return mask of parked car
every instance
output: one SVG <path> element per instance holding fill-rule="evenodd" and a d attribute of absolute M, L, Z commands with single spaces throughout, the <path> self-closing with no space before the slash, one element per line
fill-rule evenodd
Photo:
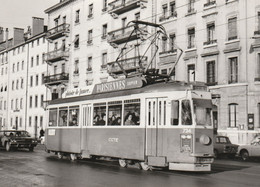
<path fill-rule="evenodd" d="M 230 158 L 234 158 L 237 153 L 238 149 L 239 146 L 235 144 L 232 144 L 230 140 L 227 136 L 223 136 L 217 135 L 214 139 L 214 152 L 215 158 L 226 155 L 227 156 Z"/>
<path fill-rule="evenodd" d="M 1 141 L 0 146 L 4 147 L 7 150 L 5 151 L 9 151 L 12 149 L 23 148 L 27 148 L 30 150 L 28 151 L 33 151 L 35 146 L 37 146 L 37 139 L 30 137 L 29 133 L 27 131 L 21 130 L 1 130 L 0 133 L 0 139 Z"/>
<path fill-rule="evenodd" d="M 257 136 L 252 140 L 250 145 L 243 145 L 239 146 L 239 150 L 238 151 L 240 157 L 241 155 L 242 160 L 246 161 L 251 157 L 260 157 L 260 136 Z"/>

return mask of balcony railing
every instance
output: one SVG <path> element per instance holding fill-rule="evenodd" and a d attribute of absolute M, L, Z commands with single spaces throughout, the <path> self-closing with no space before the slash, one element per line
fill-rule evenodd
<path fill-rule="evenodd" d="M 216 1 L 210 1 L 204 4 L 204 6 L 205 8 L 210 6 L 216 4 Z"/>
<path fill-rule="evenodd" d="M 118 61 L 118 63 L 122 66 L 124 70 L 128 73 L 136 71 L 141 68 L 140 67 L 139 62 L 141 57 L 140 56 L 136 56 L 138 57 L 129 58 Z M 123 73 L 121 69 L 118 64 L 114 61 L 115 62 L 109 62 L 108 65 L 108 73 L 113 74 L 121 74 Z M 147 57 L 143 57 L 140 63 L 144 69 L 147 65 Z"/>
<path fill-rule="evenodd" d="M 65 82 L 68 82 L 69 78 L 69 74 L 67 73 L 59 73 L 61 74 L 57 74 L 46 76 L 44 78 L 44 83 L 48 85 L 58 85 Z"/>
<path fill-rule="evenodd" d="M 159 55 L 165 55 L 170 54 L 177 53 L 177 49 L 171 49 L 171 50 L 159 52 Z"/>
<path fill-rule="evenodd" d="M 46 38 L 50 40 L 54 40 L 63 36 L 70 32 L 70 28 L 69 30 L 70 25 L 65 23 L 62 24 L 57 26 L 47 31 L 47 33 Z"/>
<path fill-rule="evenodd" d="M 209 45 L 217 43 L 217 40 L 210 40 L 203 43 L 204 47 L 205 45 Z"/>
<path fill-rule="evenodd" d="M 136 32 L 133 33 L 129 39 L 129 37 L 132 32 L 134 28 L 133 24 L 132 26 L 131 24 L 130 26 L 122 28 L 112 31 L 108 33 L 108 42 L 111 43 L 119 44 L 123 43 L 127 41 L 135 40 L 135 39 L 139 38 L 139 35 L 136 34 Z M 147 31 L 145 27 L 142 27 L 141 30 L 145 31 L 145 32 Z"/>
<path fill-rule="evenodd" d="M 143 5 L 143 3 L 145 3 L 148 1 L 144 0 L 116 0 L 110 3 L 109 4 L 110 8 L 109 12 L 112 13 L 119 15 L 126 12 L 139 7 Z"/>
<path fill-rule="evenodd" d="M 60 49 L 55 50 L 47 53 L 45 56 L 45 61 L 48 63 L 52 63 L 62 60 L 66 60 L 69 56 L 69 48 L 65 48 L 65 49 L 60 48 Z"/>

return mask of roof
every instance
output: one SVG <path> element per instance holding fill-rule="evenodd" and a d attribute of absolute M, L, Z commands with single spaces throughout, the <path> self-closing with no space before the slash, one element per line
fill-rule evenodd
<path fill-rule="evenodd" d="M 66 5 L 76 0 L 65 0 L 63 1 L 62 1 L 49 8 L 44 11 L 44 12 L 48 14 Z"/>

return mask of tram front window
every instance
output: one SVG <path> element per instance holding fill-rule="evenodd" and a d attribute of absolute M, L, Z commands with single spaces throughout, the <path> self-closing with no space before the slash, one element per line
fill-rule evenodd
<path fill-rule="evenodd" d="M 181 111 L 182 117 L 182 125 L 192 125 L 192 119 L 191 110 L 190 101 L 188 100 L 182 100 L 182 113 Z"/>
<path fill-rule="evenodd" d="M 50 127 L 57 126 L 57 109 L 50 109 L 49 112 L 49 123 L 48 123 Z"/>
<path fill-rule="evenodd" d="M 196 124 L 202 126 L 211 126 L 211 115 L 212 105 L 211 100 L 199 99 L 193 99 L 194 106 L 195 118 Z"/>

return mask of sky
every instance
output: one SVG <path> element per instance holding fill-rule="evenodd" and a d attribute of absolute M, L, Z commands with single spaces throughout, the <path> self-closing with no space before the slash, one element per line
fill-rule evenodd
<path fill-rule="evenodd" d="M 13 33 L 13 27 L 23 28 L 26 30 L 28 26 L 32 26 L 32 17 L 37 17 L 44 18 L 44 22 L 46 26 L 47 24 L 47 20 L 48 16 L 44 12 L 46 9 L 58 3 L 60 1 L 58 0 L 0 0 L 0 27 L 7 28 L 9 29 L 9 38 L 12 37 Z"/>

